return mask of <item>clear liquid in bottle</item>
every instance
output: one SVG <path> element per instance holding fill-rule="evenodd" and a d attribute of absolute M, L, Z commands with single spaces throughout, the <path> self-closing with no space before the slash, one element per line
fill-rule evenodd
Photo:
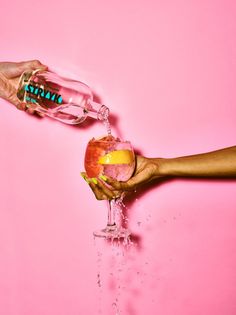
<path fill-rule="evenodd" d="M 39 70 L 37 70 L 30 72 L 24 72 L 21 76 L 17 93 L 18 98 L 23 102 L 36 104 L 35 110 L 45 114 L 48 116 L 68 124 L 78 124 L 84 121 L 87 116 L 104 121 L 108 121 L 109 110 L 106 106 L 93 101 L 93 95 L 90 88 L 84 83 L 77 81 L 63 78 L 52 72 Z"/>

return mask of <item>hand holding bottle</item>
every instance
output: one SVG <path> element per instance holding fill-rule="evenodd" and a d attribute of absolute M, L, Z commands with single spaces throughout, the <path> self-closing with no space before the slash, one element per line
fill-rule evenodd
<path fill-rule="evenodd" d="M 47 66 L 43 65 L 40 61 L 36 60 L 30 60 L 32 61 L 18 62 L 0 62 L 0 97 L 8 101 L 14 105 L 20 110 L 24 110 L 31 114 L 35 112 L 33 108 L 35 105 L 27 104 L 20 101 L 17 96 L 17 92 L 19 80 L 21 76 L 24 71 L 31 71 L 37 69 L 47 70 Z"/>

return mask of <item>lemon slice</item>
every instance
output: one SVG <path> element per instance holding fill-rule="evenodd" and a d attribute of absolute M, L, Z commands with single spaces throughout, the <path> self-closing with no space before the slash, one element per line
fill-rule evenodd
<path fill-rule="evenodd" d="M 129 164 L 133 162 L 134 158 L 133 152 L 130 150 L 115 150 L 117 151 L 112 151 L 103 156 L 99 158 L 98 163 L 101 164 Z"/>

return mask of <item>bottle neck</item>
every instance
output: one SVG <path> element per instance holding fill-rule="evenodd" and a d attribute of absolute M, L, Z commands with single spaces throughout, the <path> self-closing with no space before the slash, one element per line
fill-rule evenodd
<path fill-rule="evenodd" d="M 88 116 L 93 118 L 99 120 L 103 121 L 108 119 L 109 115 L 109 108 L 104 105 L 98 103 L 93 101 L 90 101 L 89 104 L 86 109 L 87 115 Z"/>

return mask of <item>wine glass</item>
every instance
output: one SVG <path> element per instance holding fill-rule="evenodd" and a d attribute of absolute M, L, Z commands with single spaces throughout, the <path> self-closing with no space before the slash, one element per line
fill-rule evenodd
<path fill-rule="evenodd" d="M 128 141 L 123 141 L 110 135 L 99 139 L 94 138 L 89 141 L 86 150 L 84 164 L 87 175 L 91 178 L 103 175 L 110 177 L 119 181 L 126 181 L 131 178 L 135 168 L 135 155 L 131 143 Z M 96 231 L 93 234 L 98 237 L 113 238 L 126 238 L 130 235 L 130 231 L 118 224 L 116 216 L 117 200 L 113 199 L 111 200 L 107 200 L 108 214 L 108 218 L 107 225 L 104 229 Z"/>

